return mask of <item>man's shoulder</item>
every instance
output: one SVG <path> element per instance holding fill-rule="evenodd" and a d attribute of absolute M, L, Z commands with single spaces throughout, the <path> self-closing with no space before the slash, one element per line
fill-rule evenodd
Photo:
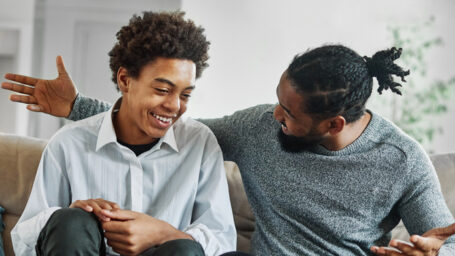
<path fill-rule="evenodd" d="M 270 104 L 260 104 L 262 105 L 258 105 L 247 108 L 242 110 L 237 111 L 232 115 L 247 116 L 251 118 L 259 117 L 265 114 L 273 114 L 273 111 L 276 105 Z"/>
<path fill-rule="evenodd" d="M 276 105 L 268 104 L 261 104 L 244 109 L 236 111 L 232 115 L 226 116 L 218 120 L 232 129 L 237 129 L 245 131 L 248 130 L 255 131 L 255 129 L 264 125 L 264 123 L 271 123 L 269 122 L 275 123 L 273 116 L 273 112 Z"/>
<path fill-rule="evenodd" d="M 401 128 L 396 125 L 391 121 L 377 114 L 373 114 L 375 119 L 377 123 L 376 125 L 377 129 L 375 138 L 377 142 L 383 145 L 387 145 L 394 148 L 404 156 L 407 161 L 422 160 L 426 160 L 428 157 L 420 143 L 410 136 L 404 132 Z"/>

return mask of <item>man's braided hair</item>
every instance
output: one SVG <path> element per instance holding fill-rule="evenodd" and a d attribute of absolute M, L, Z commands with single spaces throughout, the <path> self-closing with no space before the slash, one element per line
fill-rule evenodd
<path fill-rule="evenodd" d="M 287 70 L 287 77 L 298 92 L 304 95 L 304 106 L 301 106 L 304 111 L 316 117 L 323 119 L 340 115 L 344 117 L 347 123 L 353 122 L 357 120 L 364 114 L 366 101 L 371 95 L 373 84 L 373 77 L 377 78 L 379 85 L 378 92 L 381 94 L 383 90 L 391 89 L 391 91 L 401 95 L 401 91 L 396 88 L 402 85 L 393 81 L 392 75 L 397 75 L 404 81 L 404 77 L 409 75 L 410 71 L 406 71 L 392 62 L 399 58 L 402 50 L 394 48 L 387 50 L 377 52 L 372 58 L 364 57 L 363 58 L 354 51 L 342 45 L 329 45 L 314 49 L 298 55 L 292 61 Z"/>

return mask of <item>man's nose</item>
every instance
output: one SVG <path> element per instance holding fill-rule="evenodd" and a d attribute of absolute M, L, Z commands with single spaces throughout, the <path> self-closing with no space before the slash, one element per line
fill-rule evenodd
<path fill-rule="evenodd" d="M 275 107 L 273 114 L 274 118 L 279 122 L 280 122 L 284 121 L 281 119 L 283 119 L 282 110 L 279 104 Z"/>

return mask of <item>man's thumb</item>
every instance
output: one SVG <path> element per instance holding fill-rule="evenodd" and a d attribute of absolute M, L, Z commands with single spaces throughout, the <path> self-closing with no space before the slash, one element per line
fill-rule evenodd
<path fill-rule="evenodd" d="M 67 73 L 63 60 L 62 56 L 58 55 L 60 56 L 57 56 L 56 60 L 56 64 L 58 73 L 59 76 L 63 75 L 67 75 Z"/>

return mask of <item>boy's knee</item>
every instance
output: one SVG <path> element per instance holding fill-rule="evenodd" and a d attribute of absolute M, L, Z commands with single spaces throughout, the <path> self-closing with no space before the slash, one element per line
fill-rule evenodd
<path fill-rule="evenodd" d="M 157 249 L 153 255 L 180 256 L 178 255 L 193 256 L 205 256 L 204 251 L 201 245 L 197 242 L 192 240 L 186 239 L 177 239 L 179 240 L 175 240 L 169 241 L 163 244 Z"/>
<path fill-rule="evenodd" d="M 92 226 L 97 227 L 99 222 L 94 214 L 90 213 L 78 208 L 62 208 L 53 213 L 47 225 L 56 225 L 59 227 L 65 227 L 72 231 L 76 230 L 80 228 L 86 228 Z"/>
<path fill-rule="evenodd" d="M 63 208 L 54 212 L 40 233 L 37 243 L 36 249 L 39 255 L 99 255 L 99 251 L 104 251 L 104 245 L 103 236 L 100 224 L 95 215 L 78 208 Z"/>

